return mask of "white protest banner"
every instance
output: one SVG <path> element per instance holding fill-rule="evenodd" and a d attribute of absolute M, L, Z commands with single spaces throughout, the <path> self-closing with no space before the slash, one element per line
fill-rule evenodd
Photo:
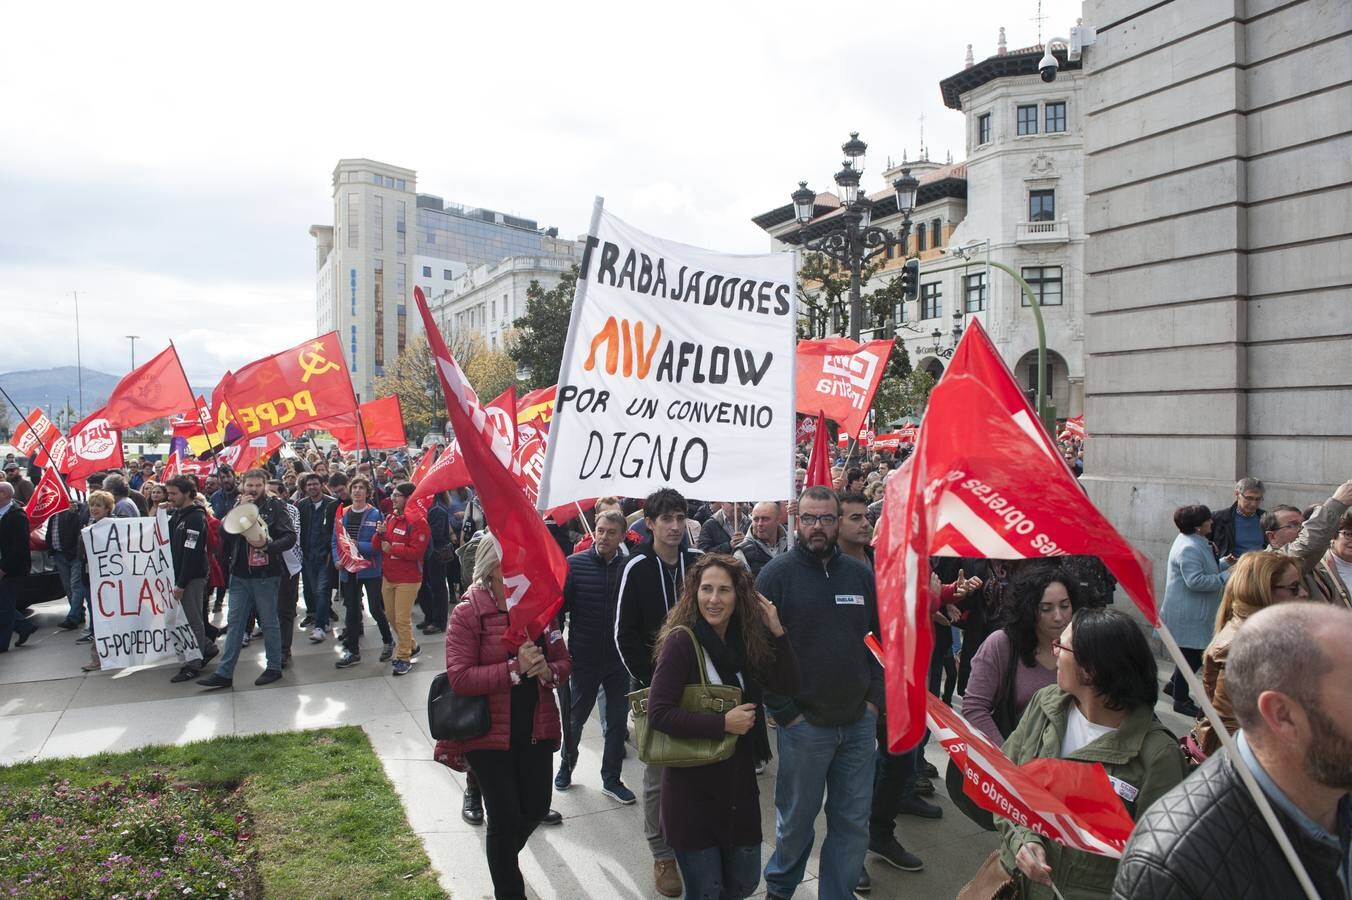
<path fill-rule="evenodd" d="M 796 326 L 793 255 L 786 253 L 741 256 L 713 252 L 649 236 L 601 210 L 599 199 L 584 253 L 560 374 L 537 507 L 542 510 L 583 499 L 608 495 L 641 496 L 667 485 L 690 497 L 736 501 L 786 497 L 792 492 Z"/>
<path fill-rule="evenodd" d="M 89 525 L 83 533 L 89 572 L 95 646 L 103 669 L 143 665 L 173 660 L 201 660 L 202 653 L 181 604 L 173 598 L 174 580 L 167 513 L 160 509 L 155 517 L 127 518 L 105 518 Z"/>

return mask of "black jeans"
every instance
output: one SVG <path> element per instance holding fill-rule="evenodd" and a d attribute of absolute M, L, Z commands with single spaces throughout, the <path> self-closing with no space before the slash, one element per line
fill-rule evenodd
<path fill-rule="evenodd" d="M 417 601 L 423 612 L 425 626 L 433 626 L 444 629 L 447 625 L 449 602 L 449 595 L 445 564 L 436 558 L 435 554 L 430 554 L 424 558 L 423 578 Z"/>
<path fill-rule="evenodd" d="M 295 625 L 299 592 L 299 574 L 295 575 L 285 575 L 280 579 L 278 594 L 278 613 L 282 636 L 282 646 L 284 655 L 290 653 L 295 632 Z"/>
<path fill-rule="evenodd" d="M 393 636 L 386 617 L 381 592 L 381 578 L 359 579 L 354 577 L 342 583 L 341 590 L 345 607 L 345 632 L 342 646 L 352 654 L 360 654 L 360 638 L 363 620 L 363 610 L 361 594 L 364 587 L 368 606 L 381 635 L 383 643 L 388 644 L 393 643 Z"/>
<path fill-rule="evenodd" d="M 603 787 L 611 786 L 620 780 L 627 726 L 629 677 L 622 665 L 608 672 L 594 671 L 574 671 L 570 679 L 571 698 L 570 719 L 562 763 L 571 770 L 577 763 L 577 751 L 583 728 L 595 705 L 599 691 L 604 692 L 603 722 L 604 746 L 601 769 Z"/>
<path fill-rule="evenodd" d="M 1190 693 L 1188 685 L 1180 671 L 1176 668 L 1170 680 L 1172 687 L 1172 698 L 1175 708 L 1190 699 Z M 1195 673 L 1202 664 L 1205 651 L 1204 649 L 1180 648 L 1182 654 Z"/>
<path fill-rule="evenodd" d="M 487 819 L 486 854 L 497 900 L 522 900 L 526 897 L 523 877 L 519 869 L 518 854 L 548 810 L 551 798 L 552 749 L 548 743 L 524 743 L 505 750 L 472 750 L 465 755 L 480 787 Z"/>
<path fill-rule="evenodd" d="M 894 836 L 895 823 L 903 797 L 914 789 L 920 758 L 923 752 L 924 740 L 916 747 L 898 754 L 887 752 L 886 720 L 881 716 L 878 721 L 878 745 L 873 794 L 869 823 L 869 842 L 885 843 Z"/>

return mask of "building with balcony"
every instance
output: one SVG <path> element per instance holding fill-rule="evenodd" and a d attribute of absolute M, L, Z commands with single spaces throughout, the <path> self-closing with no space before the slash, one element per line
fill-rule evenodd
<path fill-rule="evenodd" d="M 416 190 L 416 171 L 368 159 L 341 159 L 332 175 L 333 225 L 313 225 L 309 231 L 316 243 L 316 320 L 318 333 L 337 330 L 357 393 L 369 400 L 374 379 L 392 365 L 410 336 L 422 328 L 412 301 L 413 286 L 421 286 L 429 300 L 443 293 L 470 270 L 515 256 L 548 257 L 570 243 L 558 241 L 556 229 L 540 229 L 535 221 L 487 209 L 465 207 Z"/>

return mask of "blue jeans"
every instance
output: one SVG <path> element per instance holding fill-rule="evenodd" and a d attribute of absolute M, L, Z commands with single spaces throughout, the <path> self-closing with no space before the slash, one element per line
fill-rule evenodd
<path fill-rule="evenodd" d="M 330 582 L 331 562 L 328 558 L 313 560 L 307 558 L 302 561 L 302 588 L 306 612 L 314 617 L 314 626 L 326 630 L 330 623 L 332 596 L 332 586 Z"/>
<path fill-rule="evenodd" d="M 675 851 L 675 859 L 683 880 L 686 900 L 742 900 L 752 894 L 760 883 L 760 845 L 719 848 L 715 847 L 696 851 Z"/>
<path fill-rule="evenodd" d="M 66 620 L 76 623 L 83 623 L 85 619 L 85 603 L 88 593 L 88 589 L 83 580 L 84 562 L 78 557 L 68 557 L 61 553 L 53 552 L 51 556 L 68 599 L 69 607 Z"/>
<path fill-rule="evenodd" d="M 604 745 L 601 770 L 603 788 L 619 783 L 624 751 L 624 743 L 627 727 L 629 675 L 623 667 L 619 666 L 609 672 L 593 671 L 574 671 L 570 679 L 571 696 L 570 727 L 560 765 L 571 770 L 576 764 L 578 746 L 583 728 L 596 703 L 598 691 L 604 692 L 603 723 Z"/>
<path fill-rule="evenodd" d="M 232 576 L 229 587 L 228 630 L 225 649 L 221 654 L 215 674 L 231 680 L 242 644 L 242 640 L 251 613 L 255 614 L 263 629 L 267 669 L 281 670 L 282 643 L 278 611 L 279 576 L 252 578 Z"/>
<path fill-rule="evenodd" d="M 814 823 L 824 800 L 828 831 L 821 850 L 818 896 L 822 900 L 851 900 L 867 849 L 869 819 L 874 778 L 877 715 L 868 710 L 857 722 L 837 727 L 818 727 L 804 720 L 776 729 L 779 758 L 775 798 L 776 814 L 776 848 L 764 870 L 768 892 L 790 898 L 801 881 L 815 840 Z"/>

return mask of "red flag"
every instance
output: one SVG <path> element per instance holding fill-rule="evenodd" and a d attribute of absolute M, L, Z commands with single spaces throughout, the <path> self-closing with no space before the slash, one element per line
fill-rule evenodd
<path fill-rule="evenodd" d="M 121 379 L 111 394 L 104 408 L 110 427 L 119 430 L 133 427 L 157 418 L 172 416 L 195 405 L 195 398 L 189 385 L 175 349 L 172 344 L 159 354 Z"/>
<path fill-rule="evenodd" d="M 509 626 L 502 639 L 511 648 L 537 636 L 554 616 L 562 602 L 561 588 L 568 568 L 559 548 L 519 485 L 509 442 L 491 425 L 473 390 L 450 353 L 427 307 L 422 290 L 415 287 L 414 294 L 445 395 L 450 419 L 488 521 L 502 551 L 501 571 L 507 594 Z"/>
<path fill-rule="evenodd" d="M 1151 623 L 1158 623 L 1148 560 L 1129 545 L 1088 499 L 1061 458 L 1049 452 L 1049 440 L 980 325 L 975 319 L 965 334 L 949 368 L 931 395 L 914 453 L 888 483 L 876 538 L 879 611 L 887 663 L 889 743 L 894 750 L 914 745 L 924 727 L 927 670 L 933 641 L 929 612 L 939 598 L 930 598 L 928 558 L 932 556 L 976 556 L 999 559 L 1052 558 L 1071 555 L 1098 555 Z"/>
<path fill-rule="evenodd" d="M 358 405 L 336 332 L 330 332 L 313 340 L 254 362 L 231 374 L 227 373 L 222 382 L 223 392 L 234 421 L 246 437 L 254 437 L 286 428 L 296 429 L 312 422 L 355 411 Z"/>
<path fill-rule="evenodd" d="M 435 461 L 438 455 L 438 448 L 434 445 L 426 450 L 420 458 L 411 476 L 410 480 L 416 485 L 420 483 L 426 475 Z"/>
<path fill-rule="evenodd" d="M 386 397 L 360 404 L 360 424 L 355 412 L 311 422 L 307 427 L 317 430 L 327 430 L 336 440 L 340 449 L 347 453 L 363 448 L 387 449 L 406 446 L 407 442 L 398 395 L 391 395 Z"/>
<path fill-rule="evenodd" d="M 209 429 L 212 422 L 210 408 L 204 397 L 200 395 L 195 398 L 194 407 L 187 411 L 178 414 L 170 418 L 170 425 L 172 436 L 186 440 L 204 437 L 203 424 Z"/>
<path fill-rule="evenodd" d="M 1079 415 L 1066 420 L 1064 428 L 1058 436 L 1059 440 L 1071 439 L 1084 440 L 1087 434 L 1084 424 L 1084 415 Z"/>
<path fill-rule="evenodd" d="M 35 466 L 45 467 L 52 463 L 59 468 L 62 464 L 67 450 L 67 441 L 58 428 L 40 408 L 34 408 L 23 422 L 18 425 L 13 432 L 12 441 L 20 455 L 30 458 Z"/>
<path fill-rule="evenodd" d="M 71 506 L 69 495 L 55 468 L 50 466 L 45 468 L 41 477 L 25 509 L 32 531 L 38 530 L 48 519 Z"/>
<path fill-rule="evenodd" d="M 817 420 L 817 416 L 800 415 L 795 438 L 795 444 L 800 444 L 812 438 L 816 434 Z"/>
<path fill-rule="evenodd" d="M 825 414 L 819 411 L 817 415 L 812 448 L 810 453 L 804 487 L 823 486 L 834 489 L 830 472 L 829 449 L 829 434 L 825 421 Z"/>
<path fill-rule="evenodd" d="M 421 481 L 416 481 L 417 489 L 410 501 L 410 513 L 415 515 L 431 502 L 431 496 L 442 491 L 451 490 L 471 484 L 473 479 L 457 438 L 443 451 Z M 504 442 L 510 441 L 514 430 L 511 426 L 515 389 L 511 387 L 482 409 L 487 420 Z M 418 503 L 424 499 L 428 498 L 425 503 Z"/>
<path fill-rule="evenodd" d="M 893 340 L 876 340 L 861 345 L 847 338 L 818 339 L 798 342 L 797 365 L 797 409 L 800 413 L 813 414 L 820 410 L 840 425 L 846 434 L 854 434 L 860 431 L 886 366 L 893 344 Z"/>
<path fill-rule="evenodd" d="M 518 424 L 525 424 L 538 423 L 540 427 L 547 427 L 552 418 L 557 388 L 557 384 L 534 390 L 521 397 L 516 407 L 516 420 Z"/>
<path fill-rule="evenodd" d="M 355 573 L 372 566 L 372 561 L 362 557 L 356 543 L 345 527 L 345 515 L 347 508 L 340 505 L 335 515 L 335 534 L 338 553 L 337 563 L 341 568 L 350 573 Z"/>
<path fill-rule="evenodd" d="M 101 409 L 86 417 L 72 428 L 69 438 L 64 471 L 68 484 L 77 489 L 83 489 L 88 475 L 111 468 L 120 468 L 125 465 L 120 432 L 112 428 Z"/>
<path fill-rule="evenodd" d="M 238 474 L 260 465 L 281 447 L 283 439 L 275 433 L 264 435 L 239 441 L 221 450 L 204 464 L 211 467 L 228 466 Z"/>

